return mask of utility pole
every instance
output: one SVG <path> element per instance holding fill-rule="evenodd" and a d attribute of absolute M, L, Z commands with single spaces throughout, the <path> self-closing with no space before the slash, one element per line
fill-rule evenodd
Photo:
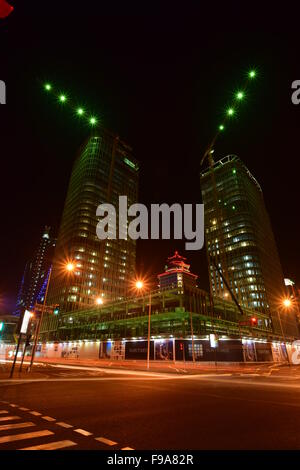
<path fill-rule="evenodd" d="M 151 316 L 151 291 L 149 291 L 149 302 L 148 319 L 148 332 L 147 349 L 147 368 L 149 371 L 150 361 L 150 340 Z"/>
<path fill-rule="evenodd" d="M 288 365 L 291 366 L 288 353 L 287 348 L 286 339 L 282 324 L 281 317 L 279 313 L 279 310 L 277 310 L 277 313 L 280 326 L 281 330 L 281 332 L 284 342 L 286 350 Z"/>
<path fill-rule="evenodd" d="M 27 372 L 31 372 L 32 367 L 37 346 L 38 339 L 42 322 L 45 309 L 49 286 L 52 272 L 52 267 L 51 265 L 49 272 L 48 280 L 43 304 L 41 314 L 36 328 L 35 337 L 34 343 L 31 355 L 31 361 L 29 367 L 28 366 Z"/>
<path fill-rule="evenodd" d="M 193 327 L 192 312 L 190 312 L 190 318 L 191 330 L 192 346 L 192 358 L 194 365 L 195 363 L 195 358 L 194 341 L 194 336 Z"/>

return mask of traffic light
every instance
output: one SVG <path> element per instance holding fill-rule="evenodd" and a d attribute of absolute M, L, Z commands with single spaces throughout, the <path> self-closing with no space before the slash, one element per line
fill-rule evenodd
<path fill-rule="evenodd" d="M 257 326 L 257 324 L 258 322 L 256 317 L 251 317 L 251 326 Z"/>
<path fill-rule="evenodd" d="M 57 305 L 55 306 L 53 311 L 54 315 L 58 315 L 59 313 L 59 305 Z"/>
<path fill-rule="evenodd" d="M 183 343 L 182 342 L 178 343 L 180 344 L 180 351 L 183 351 Z"/>

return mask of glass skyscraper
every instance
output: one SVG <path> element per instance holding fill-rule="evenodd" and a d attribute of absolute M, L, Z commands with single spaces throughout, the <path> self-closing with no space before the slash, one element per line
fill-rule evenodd
<path fill-rule="evenodd" d="M 72 172 L 59 231 L 47 304 L 59 304 L 61 311 L 70 311 L 94 306 L 99 298 L 105 301 L 122 298 L 128 294 L 128 286 L 134 277 L 136 256 L 136 242 L 130 239 L 124 240 L 99 240 L 96 234 L 96 227 L 99 219 L 96 215 L 96 210 L 99 204 L 107 202 L 118 208 L 119 195 L 127 195 L 129 205 L 137 202 L 138 192 L 138 162 L 133 158 L 131 148 L 120 140 L 118 136 L 102 128 L 97 128 L 82 146 L 75 160 Z M 71 272 L 66 272 L 65 266 L 67 262 L 72 262 L 75 269 Z"/>
<path fill-rule="evenodd" d="M 16 308 L 13 314 L 19 316 L 23 313 L 25 309 L 32 310 L 36 302 L 41 302 L 43 299 L 44 291 L 52 261 L 56 240 L 50 236 L 50 227 L 46 226 L 44 230 L 37 249 L 32 259 L 27 262 L 25 268 L 18 294 Z"/>
<path fill-rule="evenodd" d="M 230 298 L 230 294 L 221 276 L 220 271 L 238 300 L 241 306 L 252 308 L 263 313 L 269 313 L 275 331 L 279 332 L 278 312 L 281 307 L 281 300 L 284 296 L 284 279 L 278 254 L 268 214 L 266 210 L 262 191 L 259 184 L 240 159 L 234 155 L 230 155 L 214 163 L 206 170 L 202 172 L 200 178 L 202 195 L 205 211 L 205 224 L 206 246 L 209 264 L 210 287 L 213 295 L 223 298 Z M 285 332 L 292 335 L 297 333 L 294 316 L 280 311 Z"/>

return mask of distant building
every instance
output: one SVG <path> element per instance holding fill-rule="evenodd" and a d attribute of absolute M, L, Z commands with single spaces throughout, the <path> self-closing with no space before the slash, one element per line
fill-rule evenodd
<path fill-rule="evenodd" d="M 72 311 L 82 308 L 92 307 L 102 297 L 104 302 L 113 299 L 120 299 L 127 295 L 129 285 L 134 277 L 136 257 L 136 242 L 130 239 L 124 240 L 99 240 L 95 230 L 99 219 L 96 215 L 96 210 L 99 204 L 107 202 L 118 208 L 120 194 L 128 197 L 128 206 L 138 201 L 138 162 L 133 158 L 131 148 L 116 135 L 102 128 L 97 128 L 82 146 L 74 163 L 59 231 L 47 303 L 60 305 L 60 312 Z M 67 262 L 72 262 L 75 270 L 67 273 L 65 267 Z"/>
<path fill-rule="evenodd" d="M 20 319 L 14 315 L 4 315 L 0 314 L 0 348 L 1 348 L 1 344 L 8 343 L 15 343 L 15 336 L 14 336 Z M 0 350 L 0 357 L 1 355 L 1 349 Z"/>
<path fill-rule="evenodd" d="M 271 315 L 274 328 L 279 332 L 278 311 L 282 316 L 282 323 L 287 334 L 298 334 L 294 315 L 288 315 L 281 311 L 281 301 L 284 296 L 284 283 L 282 270 L 268 214 L 266 210 L 261 187 L 240 159 L 236 156 L 230 155 L 214 163 L 201 174 L 201 187 L 205 213 L 206 246 L 208 255 L 210 284 L 213 295 L 223 298 L 231 296 L 219 272 L 219 269 L 241 305 Z"/>
<path fill-rule="evenodd" d="M 175 251 L 175 254 L 167 259 L 167 264 L 165 267 L 165 273 L 158 274 L 159 286 L 160 290 L 166 289 L 177 288 L 182 290 L 184 286 L 185 287 L 196 287 L 196 281 L 198 276 L 190 272 L 190 265 L 186 263 L 186 258 L 179 255 L 177 251 Z"/>
<path fill-rule="evenodd" d="M 32 259 L 29 260 L 26 264 L 17 299 L 16 309 L 13 314 L 19 316 L 26 309 L 33 310 L 36 301 L 41 301 L 43 297 L 43 288 L 49 272 L 53 257 L 55 244 L 56 240 L 50 236 L 50 226 L 45 226 L 39 245 Z"/>

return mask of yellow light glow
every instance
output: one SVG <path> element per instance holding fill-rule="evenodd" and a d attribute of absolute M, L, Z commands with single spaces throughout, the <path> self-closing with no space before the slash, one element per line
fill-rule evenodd
<path fill-rule="evenodd" d="M 288 308 L 289 307 L 293 304 L 292 303 L 290 299 L 287 298 L 283 300 L 283 303 L 284 307 Z"/>
<path fill-rule="evenodd" d="M 66 265 L 66 270 L 70 272 L 74 270 L 75 267 L 73 263 L 72 262 L 68 262 Z"/>
<path fill-rule="evenodd" d="M 143 281 L 139 280 L 137 280 L 135 285 L 137 289 L 141 289 L 145 286 L 144 285 Z"/>
<path fill-rule="evenodd" d="M 101 297 L 97 297 L 96 302 L 97 305 L 102 305 L 103 303 L 103 299 Z"/>

